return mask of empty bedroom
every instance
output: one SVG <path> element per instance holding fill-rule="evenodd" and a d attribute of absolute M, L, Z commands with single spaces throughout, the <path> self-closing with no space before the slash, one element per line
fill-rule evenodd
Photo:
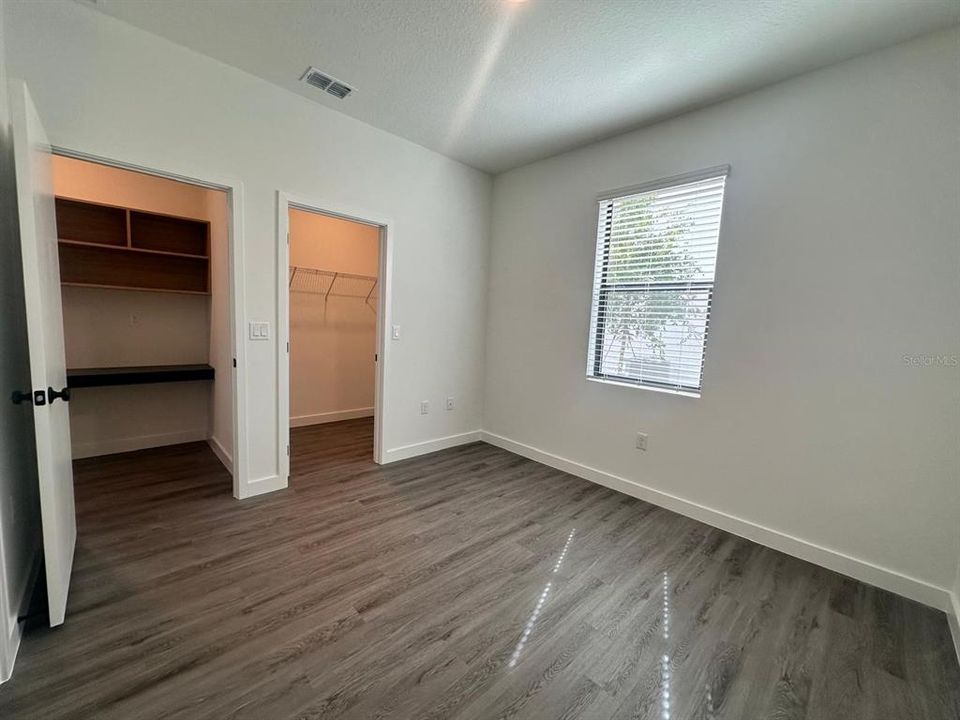
<path fill-rule="evenodd" d="M 239 719 L 556 720 L 960 720 L 960 1 L 950 0 L 0 0 L 0 717 L 21 720 Z"/>

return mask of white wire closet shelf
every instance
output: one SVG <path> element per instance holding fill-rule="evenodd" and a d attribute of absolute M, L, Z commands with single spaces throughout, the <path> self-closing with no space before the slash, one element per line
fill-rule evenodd
<path fill-rule="evenodd" d="M 324 300 L 331 296 L 358 298 L 369 304 L 375 300 L 378 283 L 378 279 L 373 276 L 362 275 L 338 272 L 299 266 L 291 266 L 289 276 L 289 290 L 293 292 L 314 294 L 323 296 Z"/>

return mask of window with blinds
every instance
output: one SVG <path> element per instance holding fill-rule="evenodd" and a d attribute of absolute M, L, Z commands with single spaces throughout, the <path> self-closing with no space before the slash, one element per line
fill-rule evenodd
<path fill-rule="evenodd" d="M 600 198 L 597 243 L 587 372 L 588 377 L 700 396 L 725 184 L 729 167 L 721 167 L 610 193 Z"/>

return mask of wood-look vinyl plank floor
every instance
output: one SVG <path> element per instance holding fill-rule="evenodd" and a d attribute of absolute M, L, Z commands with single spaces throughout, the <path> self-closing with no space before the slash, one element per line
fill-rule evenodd
<path fill-rule="evenodd" d="M 290 489 L 239 503 L 231 497 L 231 479 L 205 444 L 197 443 L 77 461 L 75 467 L 79 536 L 67 622 L 62 628 L 33 630 L 24 639 L 13 678 L 0 688 L 0 718 L 94 718 L 271 719 L 367 718 L 483 720 L 489 718 L 707 720 L 761 718 L 823 720 L 957 720 L 960 716 L 960 673 L 944 614 L 480 442 L 383 467 L 372 463 L 372 422 L 367 419 L 293 429 Z"/>

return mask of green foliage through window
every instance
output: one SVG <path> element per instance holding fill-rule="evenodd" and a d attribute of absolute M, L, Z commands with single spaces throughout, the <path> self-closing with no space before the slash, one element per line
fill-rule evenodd
<path fill-rule="evenodd" d="M 699 392 L 712 291 L 725 176 L 721 175 L 600 202 L 597 267 L 595 279 L 589 375 L 598 377 Z"/>

